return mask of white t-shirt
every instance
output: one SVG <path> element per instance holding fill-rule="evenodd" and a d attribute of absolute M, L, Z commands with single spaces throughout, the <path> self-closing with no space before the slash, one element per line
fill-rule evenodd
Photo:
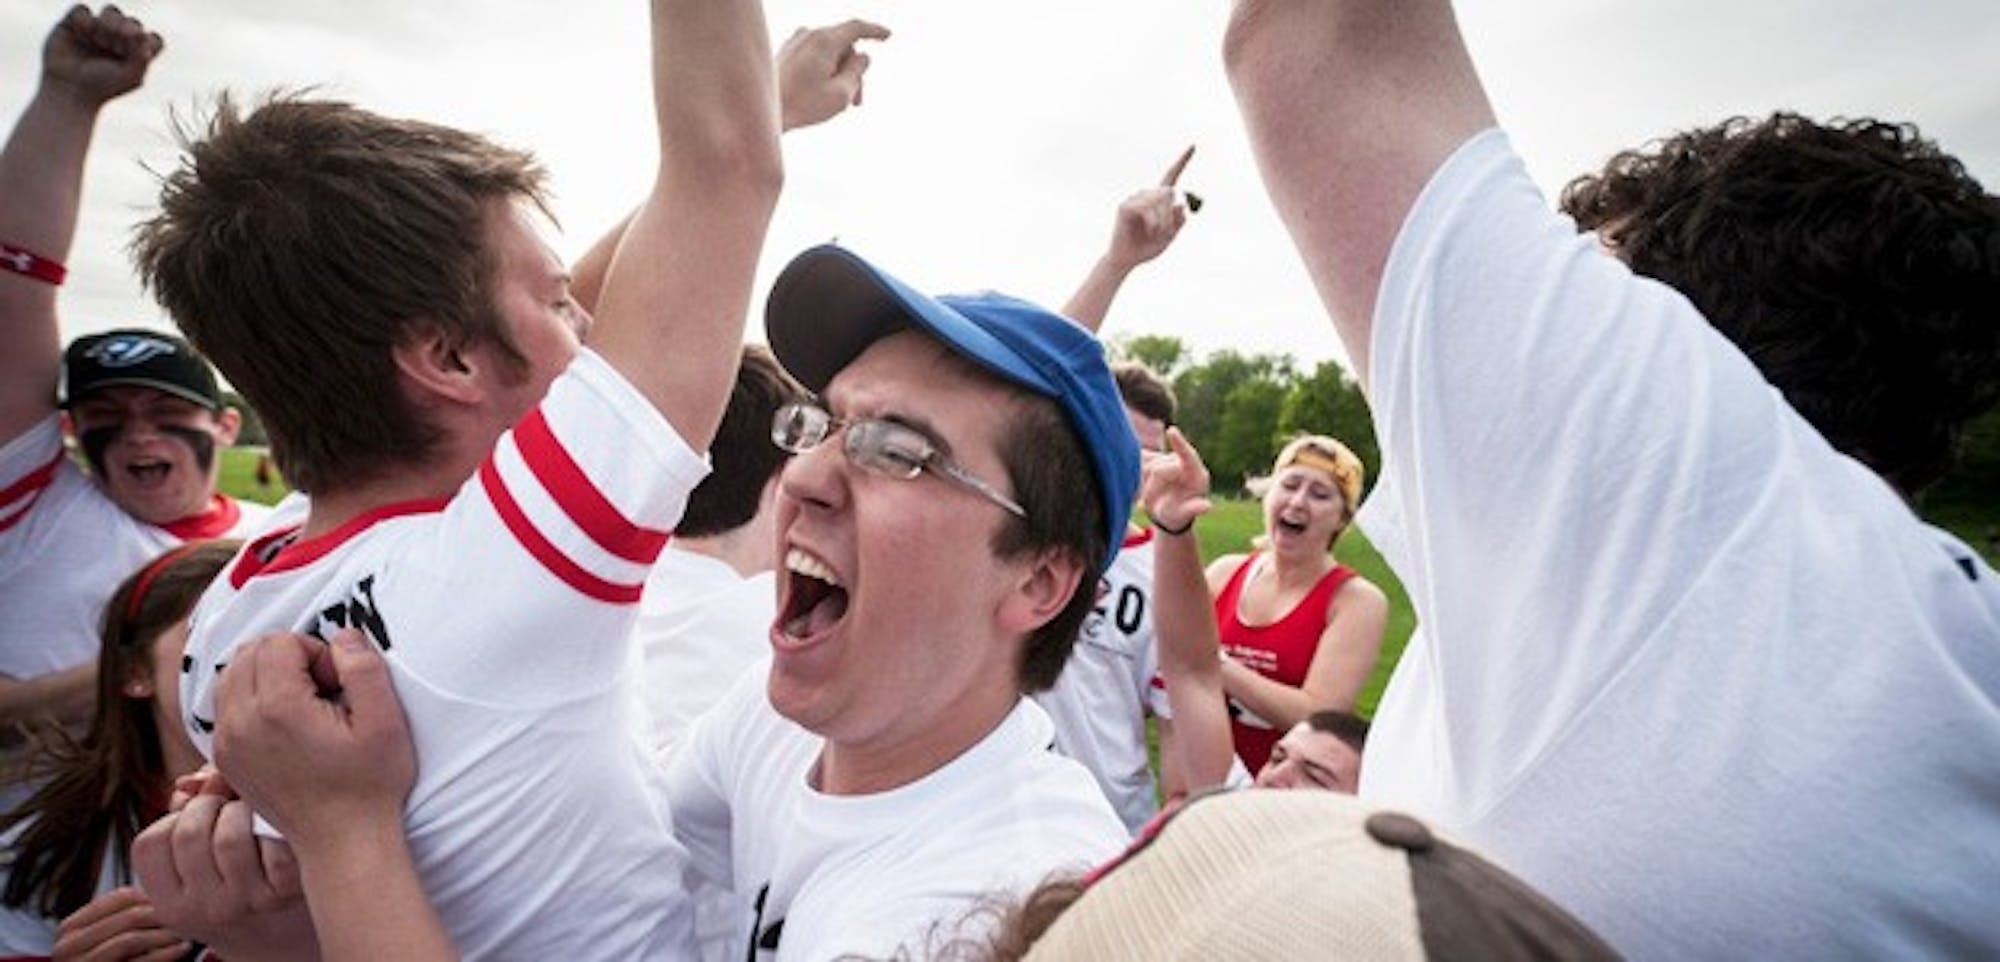
<path fill-rule="evenodd" d="M 693 719 L 718 702 L 736 678 L 770 653 L 768 637 L 775 611 L 774 575 L 767 571 L 745 578 L 723 561 L 668 544 L 647 579 L 635 628 L 637 654 L 642 660 L 642 695 L 649 727 L 648 740 L 654 752 L 663 758 L 671 754 Z"/>
<path fill-rule="evenodd" d="M 991 918 L 968 918 L 983 899 L 1022 895 L 1054 872 L 1085 872 L 1120 851 L 1127 835 L 1084 768 L 1050 750 L 1051 722 L 1035 703 L 1023 698 L 993 732 L 940 769 L 904 787 L 861 797 L 818 793 L 810 784 L 822 744 L 819 738 L 778 715 L 766 699 L 767 668 L 749 672 L 714 710 L 697 720 L 667 773 L 675 833 L 688 848 L 696 873 L 734 890 L 743 901 L 732 959 L 749 958 L 752 932 L 758 947 L 754 959 L 823 960 L 848 955 L 888 959 L 901 947 L 920 959 L 941 941 L 977 933 Z"/>
<path fill-rule="evenodd" d="M 1130 832 L 1137 832 L 1157 811 L 1155 784 L 1148 753 L 1145 720 L 1147 713 L 1170 718 L 1164 691 L 1155 686 L 1158 662 L 1151 604 L 1154 585 L 1154 546 L 1151 529 L 1129 536 L 1100 580 L 1096 605 L 1081 626 L 1075 647 L 1055 686 L 1032 697 L 1054 721 L 1057 750 L 1086 766 Z"/>
<path fill-rule="evenodd" d="M 65 454 L 58 417 L 52 415 L 0 447 L 0 675 L 24 680 L 86 663 L 98 655 L 103 606 L 120 583 L 148 561 L 188 536 L 245 537 L 261 528 L 271 510 L 261 505 L 219 497 L 215 509 L 188 527 L 171 530 L 134 519 L 119 507 Z"/>
<path fill-rule="evenodd" d="M 768 633 L 775 614 L 775 576 L 767 571 L 745 578 L 726 562 L 668 544 L 646 580 L 633 654 L 639 661 L 642 737 L 663 769 L 696 718 L 719 702 L 737 678 L 762 663 L 769 650 Z M 737 897 L 726 889 L 695 879 L 689 880 L 698 957 L 707 962 L 740 962 Z"/>
<path fill-rule="evenodd" d="M 238 643 L 281 628 L 326 636 L 342 625 L 360 626 L 386 656 L 415 741 L 420 773 L 406 806 L 406 828 L 421 879 L 459 951 L 467 958 L 637 959 L 685 957 L 690 948 L 680 852 L 648 787 L 648 761 L 637 737 L 630 644 L 643 578 L 706 467 L 647 401 L 597 356 L 585 350 L 452 498 L 382 507 L 314 540 L 286 543 L 294 529 L 282 528 L 249 546 L 198 604 L 189 643 L 182 702 L 197 746 L 209 753 L 215 675 Z"/>
<path fill-rule="evenodd" d="M 1499 131 L 1472 138 L 1436 173 L 1406 220 L 1386 267 L 1372 335 L 1371 402 L 1384 455 L 1383 477 L 1360 520 L 1406 585 L 1423 627 L 1404 653 L 1375 718 L 1360 790 L 1365 799 L 1422 812 L 1459 832 L 1581 917 L 1625 953 L 1642 958 L 1942 958 L 2000 954 L 2000 856 L 2000 578 L 1963 545 L 1919 521 L 1884 481 L 1830 447 L 1676 291 L 1635 276 L 1547 206 Z"/>

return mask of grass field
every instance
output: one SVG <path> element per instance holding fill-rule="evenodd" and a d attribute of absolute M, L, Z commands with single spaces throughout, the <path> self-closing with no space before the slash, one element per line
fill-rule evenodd
<path fill-rule="evenodd" d="M 1371 717 L 1388 677 L 1415 626 L 1415 616 L 1402 586 L 1376 551 L 1358 529 L 1351 529 L 1341 537 L 1336 552 L 1337 559 L 1353 568 L 1388 594 L 1390 608 L 1381 653 L 1375 669 L 1358 698 L 1359 713 Z M 1218 500 L 1214 509 L 1197 523 L 1204 563 L 1228 553 L 1248 550 L 1251 540 L 1263 528 L 1260 502 L 1241 500 Z"/>
<path fill-rule="evenodd" d="M 290 490 L 278 476 L 275 467 L 271 467 L 272 485 L 259 485 L 256 480 L 256 465 L 263 452 L 261 448 L 236 447 L 223 450 L 218 487 L 223 492 L 239 499 L 273 505 Z"/>

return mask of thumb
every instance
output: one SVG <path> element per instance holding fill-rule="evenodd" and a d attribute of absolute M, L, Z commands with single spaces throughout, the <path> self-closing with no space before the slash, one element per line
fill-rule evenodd
<path fill-rule="evenodd" d="M 330 646 L 331 662 L 340 683 L 341 698 L 355 724 L 360 725 L 379 723 L 389 718 L 391 727 L 401 727 L 401 713 L 388 666 L 380 651 L 357 631 L 344 630 L 335 634 Z"/>
<path fill-rule="evenodd" d="M 835 73 L 838 78 L 853 83 L 858 87 L 872 61 L 868 54 L 857 51 L 851 53 L 842 60 L 837 67 Z"/>
<path fill-rule="evenodd" d="M 388 684 L 388 673 L 386 663 L 378 651 L 358 630 L 349 628 L 339 630 L 332 636 L 324 650 L 324 656 L 326 677 L 322 678 L 316 665 L 315 679 L 333 682 L 332 688 L 352 696 L 357 690 L 366 690 L 371 686 L 379 687 Z"/>

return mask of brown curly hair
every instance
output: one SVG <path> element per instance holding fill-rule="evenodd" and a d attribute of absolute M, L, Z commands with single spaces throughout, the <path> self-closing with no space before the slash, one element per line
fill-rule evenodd
<path fill-rule="evenodd" d="M 1601 171 L 1576 178 L 1562 191 L 1561 206 L 1583 229 L 1594 230 L 1636 272 L 1665 282 L 1689 298 L 1715 328 L 1743 350 L 1788 402 L 1834 445 L 1912 495 L 1949 472 L 1965 425 L 2000 399 L 2000 202 L 1914 126 L 1863 118 L 1820 122 L 1782 111 L 1761 119 L 1738 117 L 1615 155 Z"/>

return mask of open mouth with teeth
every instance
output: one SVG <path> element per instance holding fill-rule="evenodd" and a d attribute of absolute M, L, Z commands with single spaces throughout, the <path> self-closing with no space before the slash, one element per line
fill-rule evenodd
<path fill-rule="evenodd" d="M 155 484 L 165 480 L 172 471 L 172 463 L 165 459 L 153 457 L 145 457 L 134 460 L 127 465 L 126 471 L 134 480 L 144 484 Z"/>
<path fill-rule="evenodd" d="M 843 617 L 848 607 L 848 593 L 829 564 L 795 546 L 785 556 L 786 581 L 783 596 L 784 603 L 777 620 L 779 633 L 789 639 L 803 641 L 824 633 Z"/>
<path fill-rule="evenodd" d="M 1303 534 L 1308 528 L 1304 519 L 1280 517 L 1276 521 L 1276 527 L 1280 532 L 1295 535 Z"/>

